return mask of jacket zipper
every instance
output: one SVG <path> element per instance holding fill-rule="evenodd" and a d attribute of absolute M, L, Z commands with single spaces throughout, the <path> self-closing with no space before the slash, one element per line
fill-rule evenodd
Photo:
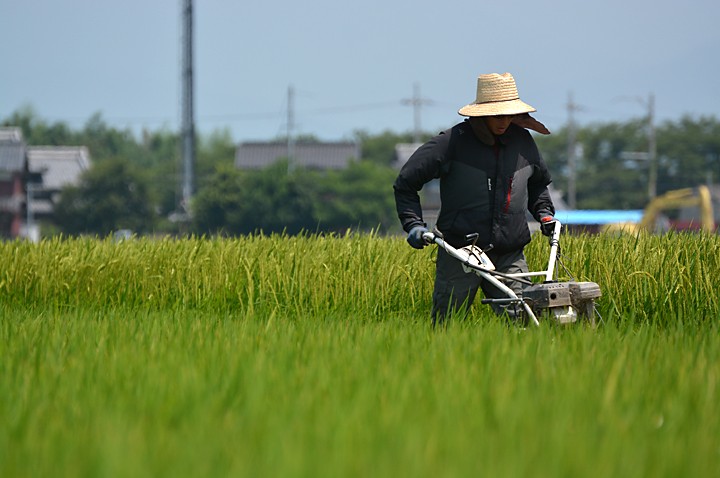
<path fill-rule="evenodd" d="M 508 178 L 508 184 L 507 189 L 506 200 L 504 208 L 504 213 L 508 213 L 509 211 L 511 201 L 512 193 L 512 187 L 513 177 L 509 177 L 511 178 Z"/>

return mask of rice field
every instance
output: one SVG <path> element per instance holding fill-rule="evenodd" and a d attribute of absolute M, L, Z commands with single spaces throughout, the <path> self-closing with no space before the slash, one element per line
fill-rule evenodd
<path fill-rule="evenodd" d="M 401 239 L 349 233 L 343 236 L 256 236 L 237 239 L 137 239 L 121 242 L 98 239 L 56 239 L 35 244 L 13 242 L 0 244 L 0 477 L 69 476 L 254 476 L 326 477 L 349 476 L 720 476 L 720 300 L 716 291 L 720 275 L 720 237 L 683 234 L 660 236 L 565 236 L 562 246 L 563 262 L 575 279 L 597 281 L 604 293 L 597 306 L 604 320 L 599 327 L 551 325 L 524 330 L 506 326 L 478 303 L 466 320 L 452 320 L 447 328 L 433 329 L 429 323 L 434 251 L 415 251 Z M 538 235 L 526 251 L 530 265 L 541 269 L 547 256 L 547 240 Z"/>

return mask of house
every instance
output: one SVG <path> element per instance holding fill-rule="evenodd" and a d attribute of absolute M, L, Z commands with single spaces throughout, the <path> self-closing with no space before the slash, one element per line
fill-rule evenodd
<path fill-rule="evenodd" d="M 0 127 L 0 237 L 9 239 L 23 237 L 36 241 L 40 237 L 38 225 L 34 220 L 51 217 L 63 186 L 79 184 L 80 175 L 90 167 L 90 158 L 87 148 L 83 146 L 27 146 L 23 138 L 21 129 L 16 127 Z"/>
<path fill-rule="evenodd" d="M 83 146 L 28 146 L 27 151 L 28 170 L 32 183 L 28 183 L 30 203 L 30 215 L 27 217 L 42 218 L 51 216 L 58 200 L 62 189 L 67 186 L 75 186 L 79 184 L 81 175 L 90 168 L 90 156 L 87 148 Z"/>
<path fill-rule="evenodd" d="M 291 164 L 295 167 L 302 167 L 316 169 L 343 169 L 347 168 L 351 160 L 360 159 L 360 148 L 357 143 L 351 142 L 308 143 L 300 142 L 289 146 L 287 142 L 245 142 L 240 144 L 236 150 L 235 165 L 238 169 L 262 169 L 282 159 L 291 158 Z M 292 154 L 288 153 L 292 148 Z"/>
<path fill-rule="evenodd" d="M 24 181 L 27 173 L 26 148 L 20 128 L 10 127 L 1 127 L 0 132 L 0 238 L 17 238 L 20 234 L 21 230 L 25 197 L 24 186 Z"/>

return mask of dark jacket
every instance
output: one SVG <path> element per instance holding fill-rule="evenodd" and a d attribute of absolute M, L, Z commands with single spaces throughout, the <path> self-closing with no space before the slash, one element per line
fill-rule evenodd
<path fill-rule="evenodd" d="M 405 232 L 418 225 L 424 225 L 418 191 L 431 179 L 440 178 L 441 208 L 436 226 L 449 243 L 457 247 L 467 244 L 466 235 L 478 233 L 477 246 L 486 247 L 491 244 L 497 253 L 520 250 L 531 240 L 525 212 L 529 210 L 538 222 L 543 215 L 554 215 L 555 211 L 547 187 L 552 179 L 530 133 L 513 123 L 504 134 L 496 138 L 485 128 L 478 137 L 467 120 L 441 133 L 420 147 L 402 168 L 394 184 L 397 211 Z"/>

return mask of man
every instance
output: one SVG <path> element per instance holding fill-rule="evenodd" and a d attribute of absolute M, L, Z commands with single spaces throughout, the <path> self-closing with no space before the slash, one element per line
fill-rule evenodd
<path fill-rule="evenodd" d="M 476 245 L 484 249 L 498 271 L 507 273 L 528 272 L 524 249 L 531 239 L 526 217 L 528 210 L 539 223 L 544 234 L 549 235 L 554 227 L 554 207 L 548 191 L 551 177 L 531 135 L 524 127 L 549 135 L 546 128 L 528 114 L 536 109 L 520 100 L 514 78 L 509 73 L 478 76 L 476 100 L 460 109 L 459 114 L 469 118 L 436 136 L 420 147 L 402 168 L 394 184 L 397 211 L 409 244 L 420 250 L 427 244 L 421 235 L 429 230 L 423 220 L 419 192 L 425 184 L 435 178 L 440 178 L 441 207 L 436 226 L 448 243 L 455 247 L 462 247 L 474 242 L 468 237 L 475 234 Z M 446 315 L 471 305 L 480 286 L 487 298 L 505 297 L 499 290 L 476 275 L 464 272 L 460 263 L 439 247 L 436 268 L 432 313 L 433 323 L 442 322 Z M 514 307 L 491 304 L 496 313 L 515 317 Z M 522 285 L 514 280 L 506 284 L 520 296 Z"/>

